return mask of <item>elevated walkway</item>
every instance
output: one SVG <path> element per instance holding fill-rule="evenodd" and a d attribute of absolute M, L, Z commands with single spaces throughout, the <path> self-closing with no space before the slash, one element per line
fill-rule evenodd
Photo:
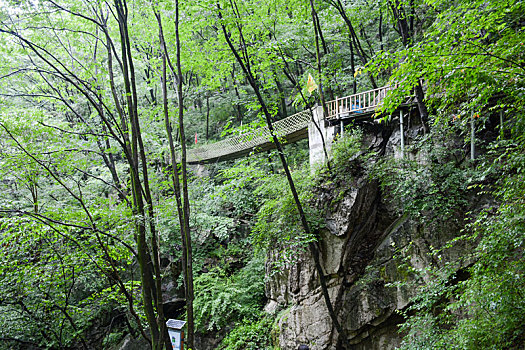
<path fill-rule="evenodd" d="M 242 157 L 253 152 L 262 152 L 276 148 L 275 147 L 268 129 L 266 126 L 246 134 L 235 136 L 210 144 L 200 147 L 188 150 L 188 164 L 203 164 L 234 159 Z M 312 118 L 312 112 L 309 110 L 305 110 L 278 121 L 273 124 L 276 134 L 288 143 L 292 143 L 308 137 L 308 125 Z"/>
<path fill-rule="evenodd" d="M 273 124 L 276 134 L 288 144 L 309 137 L 310 163 L 321 161 L 325 158 L 322 149 L 322 135 L 329 149 L 336 133 L 337 128 L 343 126 L 338 124 L 350 119 L 372 118 L 383 102 L 389 91 L 394 89 L 389 86 L 379 88 L 341 98 L 327 102 L 327 115 L 325 119 L 321 106 L 309 110 L 305 110 L 278 121 Z M 188 163 L 194 165 L 211 163 L 239 158 L 250 154 L 270 150 L 275 148 L 268 128 L 265 126 L 245 134 L 231 137 L 211 144 L 188 150 Z"/>

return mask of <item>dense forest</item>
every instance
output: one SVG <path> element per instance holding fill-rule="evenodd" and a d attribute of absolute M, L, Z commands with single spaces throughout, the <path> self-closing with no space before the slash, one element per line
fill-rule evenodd
<path fill-rule="evenodd" d="M 316 349 L 524 349 L 525 343 L 525 2 L 519 0 L 240 0 L 1 0 L 0 9 L 0 349 L 172 349 L 166 325 L 168 319 L 185 320 L 185 349 L 296 349 L 301 345 Z M 310 164 L 308 141 L 288 142 L 273 131 L 273 123 L 316 106 L 327 114 L 327 101 L 390 85 L 383 104 L 366 121 L 341 123 L 323 164 Z M 191 151 L 235 135 L 247 134 L 267 127 L 274 150 L 255 150 L 244 157 L 197 166 L 187 163 Z M 405 107 L 406 124 L 399 120 L 400 105 Z"/>

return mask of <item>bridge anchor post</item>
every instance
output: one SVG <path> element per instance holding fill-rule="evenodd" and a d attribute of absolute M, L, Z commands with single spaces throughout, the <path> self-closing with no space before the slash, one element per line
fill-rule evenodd
<path fill-rule="evenodd" d="M 328 153 L 329 153 L 337 131 L 337 125 L 333 126 L 328 125 L 325 120 L 323 110 L 321 106 L 317 106 L 312 109 L 313 120 L 308 125 L 308 131 L 309 153 L 310 165 L 312 173 L 315 169 L 316 165 L 325 164 L 327 161 L 324 151 L 324 146 L 326 147 Z M 323 145 L 323 137 L 324 139 L 325 146 Z"/>
<path fill-rule="evenodd" d="M 404 116 L 403 111 L 404 110 L 400 109 L 400 133 L 401 151 L 401 158 L 404 158 L 405 140 L 404 137 Z"/>
<path fill-rule="evenodd" d="M 471 124 L 471 160 L 474 161 L 475 159 L 475 115 L 473 114 L 472 113 L 470 122 Z"/>

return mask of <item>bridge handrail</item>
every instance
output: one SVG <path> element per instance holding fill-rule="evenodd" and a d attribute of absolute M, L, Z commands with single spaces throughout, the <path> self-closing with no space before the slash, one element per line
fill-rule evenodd
<path fill-rule="evenodd" d="M 217 159 L 228 156 L 242 154 L 272 142 L 270 133 L 267 126 L 265 126 L 240 135 L 236 135 L 220 141 L 188 150 L 188 162 L 198 163 Z M 389 91 L 394 90 L 397 86 L 397 84 L 390 86 L 386 86 L 333 100 L 327 102 L 328 113 L 327 120 L 343 118 L 353 114 L 355 114 L 375 111 L 383 102 Z M 305 128 L 312 119 L 312 110 L 305 110 L 278 121 L 273 124 L 277 137 L 284 137 L 289 136 Z"/>
<path fill-rule="evenodd" d="M 328 114 L 327 119 L 333 119 L 342 114 L 357 113 L 361 113 L 374 110 L 378 107 L 382 105 L 387 93 L 395 88 L 395 86 L 386 86 L 379 88 L 336 99 L 327 102 Z"/>
<path fill-rule="evenodd" d="M 188 162 L 195 162 L 218 158 L 234 153 L 252 149 L 271 141 L 271 136 L 268 127 L 264 126 L 255 130 L 239 135 L 232 136 L 226 139 L 214 143 L 208 144 L 192 149 L 188 149 Z M 306 127 L 311 118 L 311 110 L 306 110 L 294 114 L 288 117 L 278 121 L 273 124 L 276 133 L 278 137 L 284 137 Z"/>

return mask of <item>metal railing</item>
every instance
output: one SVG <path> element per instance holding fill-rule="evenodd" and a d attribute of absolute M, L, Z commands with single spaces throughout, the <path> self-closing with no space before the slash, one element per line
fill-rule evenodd
<path fill-rule="evenodd" d="M 275 148 L 268 128 L 265 126 L 245 134 L 230 137 L 224 140 L 192 149 L 188 149 L 188 163 L 204 163 L 222 159 L 234 159 L 249 153 L 253 151 L 270 149 Z M 383 102 L 389 91 L 393 90 L 396 86 L 386 86 L 380 88 L 340 98 L 327 102 L 328 114 L 327 119 L 329 120 L 349 117 L 351 115 L 357 116 L 361 113 L 375 111 Z M 307 128 L 313 113 L 309 110 L 305 110 L 276 122 L 273 125 L 277 136 L 286 139 L 290 136 L 303 131 Z M 291 141 L 304 138 L 308 135 L 303 133 L 296 137 Z"/>
<path fill-rule="evenodd" d="M 222 158 L 231 158 L 232 155 L 248 153 L 264 145 L 265 147 L 273 148 L 267 144 L 272 144 L 271 136 L 267 126 L 265 126 L 248 133 L 230 137 L 224 140 L 209 144 L 196 148 L 188 150 L 188 163 L 202 163 L 211 161 Z M 311 119 L 312 111 L 305 110 L 273 123 L 276 135 L 284 138 L 307 128 Z"/>
<path fill-rule="evenodd" d="M 334 100 L 327 102 L 328 114 L 328 119 L 336 119 L 348 116 L 355 113 L 362 113 L 376 110 L 380 106 L 382 105 L 385 98 L 390 90 L 393 90 L 393 87 L 389 86 L 379 88 L 341 98 L 337 98 Z"/>

